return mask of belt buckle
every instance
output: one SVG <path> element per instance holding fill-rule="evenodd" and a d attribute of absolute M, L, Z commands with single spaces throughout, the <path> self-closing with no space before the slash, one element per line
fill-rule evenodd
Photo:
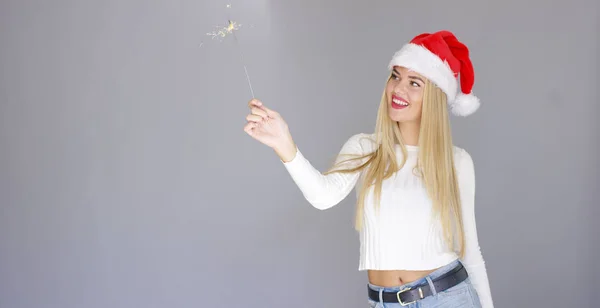
<path fill-rule="evenodd" d="M 409 287 L 406 288 L 401 290 L 396 293 L 398 301 L 399 302 L 401 306 L 408 306 L 408 305 L 413 303 L 417 301 L 415 300 L 410 302 L 404 303 L 400 298 L 400 294 L 409 290 L 411 290 L 411 288 Z"/>

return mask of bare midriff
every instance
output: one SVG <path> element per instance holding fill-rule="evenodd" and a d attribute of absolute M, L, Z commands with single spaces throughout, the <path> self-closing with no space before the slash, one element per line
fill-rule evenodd
<path fill-rule="evenodd" d="M 417 280 L 424 277 L 438 269 L 432 269 L 430 270 L 422 270 L 418 271 L 406 270 L 368 270 L 368 279 L 370 283 L 378 286 L 389 287 L 393 287 L 403 285 Z"/>

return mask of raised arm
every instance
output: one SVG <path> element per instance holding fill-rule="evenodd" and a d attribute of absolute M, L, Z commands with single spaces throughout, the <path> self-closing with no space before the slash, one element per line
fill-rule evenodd
<path fill-rule="evenodd" d="M 464 229 L 465 235 L 465 255 L 462 261 L 479 296 L 481 302 L 482 308 L 493 308 L 493 304 L 485 262 L 479 245 L 474 207 L 475 193 L 475 181 L 474 164 L 472 159 L 468 152 L 461 148 L 461 150 L 458 172 L 459 185 L 462 208 Z"/>
<path fill-rule="evenodd" d="M 292 138 L 286 122 L 279 113 L 266 107 L 262 102 L 256 99 L 251 99 L 248 104 L 251 113 L 246 116 L 247 123 L 244 127 L 244 131 L 253 138 L 270 147 L 274 150 L 307 200 L 316 208 L 324 210 L 337 204 L 349 194 L 359 178 L 360 172 L 346 173 L 330 173 L 326 175 L 315 169 L 299 150 Z M 362 133 L 353 136 L 344 144 L 339 154 L 363 154 L 363 148 L 361 144 L 362 137 L 370 137 Z M 361 164 L 357 159 L 340 165 L 341 170 Z M 341 160 L 345 161 L 347 157 L 343 155 L 337 155 L 336 164 Z"/>
<path fill-rule="evenodd" d="M 360 172 L 348 173 L 340 173 L 336 172 L 325 175 L 318 170 L 305 158 L 300 150 L 296 146 L 296 153 L 292 160 L 288 161 L 281 160 L 283 164 L 303 194 L 307 201 L 311 203 L 315 208 L 323 210 L 330 208 L 336 205 L 346 197 L 355 186 L 359 178 Z M 342 147 L 335 162 L 335 163 L 351 158 L 342 154 L 356 154 L 360 155 L 365 154 L 361 145 L 361 139 L 367 135 L 362 133 L 354 135 L 348 139 Z M 366 160 L 355 160 L 338 165 L 343 169 L 356 166 Z"/>

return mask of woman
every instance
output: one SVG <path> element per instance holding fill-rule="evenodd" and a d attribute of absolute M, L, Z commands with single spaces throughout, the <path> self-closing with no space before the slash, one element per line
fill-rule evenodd
<path fill-rule="evenodd" d="M 361 133 L 351 136 L 343 146 L 332 168 L 324 173 L 317 171 L 302 154 L 290 135 L 287 125 L 280 114 L 268 108 L 258 100 L 251 100 L 245 131 L 255 139 L 273 148 L 308 202 L 318 209 L 324 210 L 338 204 L 356 187 L 357 201 L 355 226 L 360 235 L 360 259 L 359 270 L 368 270 L 368 301 L 372 307 L 493 307 L 485 263 L 479 248 L 474 211 L 474 166 L 470 155 L 465 150 L 453 145 L 448 114 L 468 116 L 479 108 L 479 100 L 471 92 L 474 76 L 468 48 L 449 31 L 440 32 L 420 34 L 395 53 L 387 68 L 391 71 L 380 103 L 374 134 Z M 458 74 L 462 93 L 458 91 Z"/>

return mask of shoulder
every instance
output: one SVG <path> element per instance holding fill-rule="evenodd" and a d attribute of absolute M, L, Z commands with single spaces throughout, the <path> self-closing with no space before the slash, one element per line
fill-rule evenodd
<path fill-rule="evenodd" d="M 454 161 L 456 170 L 459 177 L 465 180 L 474 181 L 474 171 L 475 173 L 474 163 L 473 159 L 471 155 L 466 149 L 456 146 L 453 147 L 454 153 Z"/>
<path fill-rule="evenodd" d="M 460 164 L 465 164 L 472 165 L 473 163 L 473 159 L 470 153 L 465 149 L 461 147 L 454 145 L 453 148 L 455 163 Z"/>
<path fill-rule="evenodd" d="M 376 143 L 375 134 L 371 133 L 367 133 L 361 132 L 362 133 L 357 133 L 350 136 L 346 141 L 344 145 L 344 149 L 355 153 L 359 152 L 361 154 L 372 152 L 376 147 Z"/>

